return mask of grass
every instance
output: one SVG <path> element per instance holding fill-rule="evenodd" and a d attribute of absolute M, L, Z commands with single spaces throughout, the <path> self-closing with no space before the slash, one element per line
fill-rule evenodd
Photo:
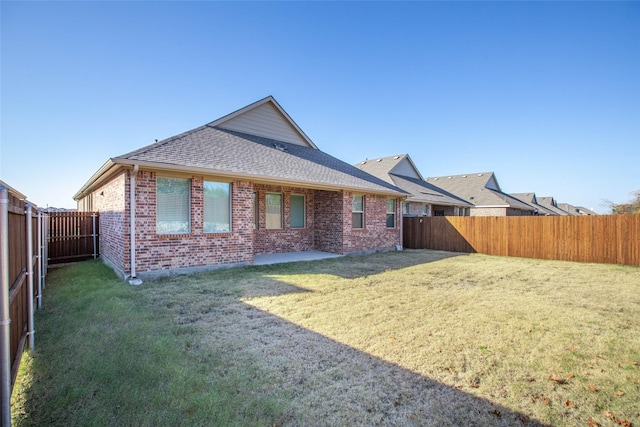
<path fill-rule="evenodd" d="M 640 421 L 640 268 L 534 260 L 428 251 L 406 251 L 321 261 L 223 270 L 188 276 L 176 276 L 133 287 L 121 283 L 100 262 L 86 262 L 50 273 L 43 306 L 36 316 L 36 354 L 24 357 L 12 403 L 14 425 L 547 425 L 618 425 Z"/>

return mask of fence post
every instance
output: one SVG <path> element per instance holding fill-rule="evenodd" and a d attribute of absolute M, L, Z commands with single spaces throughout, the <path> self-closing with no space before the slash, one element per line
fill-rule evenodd
<path fill-rule="evenodd" d="M 32 211 L 32 206 L 29 202 L 26 206 L 25 217 L 26 226 L 27 252 L 27 290 L 28 296 L 27 305 L 29 346 L 32 353 L 35 349 L 34 311 L 33 304 L 33 291 L 34 287 L 33 276 L 33 234 Z"/>
<path fill-rule="evenodd" d="M 11 366 L 10 343 L 10 332 L 9 281 L 9 261 L 8 206 L 9 202 L 8 195 L 8 189 L 4 186 L 0 184 L 0 275 L 1 289 L 0 298 L 1 302 L 0 307 L 0 352 L 1 386 L 0 390 L 1 408 L 1 423 L 2 427 L 7 427 L 11 425 L 10 405 L 11 393 Z"/>
<path fill-rule="evenodd" d="M 49 242 L 50 230 L 50 222 L 49 224 L 50 216 L 45 213 L 43 217 L 43 261 L 42 284 L 42 289 L 46 289 L 46 283 L 45 279 L 48 271 Z"/>
<path fill-rule="evenodd" d="M 38 209 L 37 220 L 37 237 L 38 253 L 37 257 L 38 261 L 38 285 L 37 304 L 37 308 L 40 309 L 42 302 L 42 280 L 43 276 L 42 272 L 43 266 L 43 243 L 42 235 L 43 229 L 42 225 L 43 217 L 42 212 Z"/>

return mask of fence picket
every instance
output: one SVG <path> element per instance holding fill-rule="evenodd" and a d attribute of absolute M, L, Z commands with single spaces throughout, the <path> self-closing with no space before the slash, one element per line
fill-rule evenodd
<path fill-rule="evenodd" d="M 474 252 L 495 255 L 543 259 L 619 264 L 640 266 L 640 215 L 600 215 L 598 216 L 524 217 L 404 217 L 403 222 L 403 241 L 405 247 L 415 249 L 430 249 L 470 253 Z"/>
<path fill-rule="evenodd" d="M 99 214 L 92 212 L 53 212 L 49 214 L 49 240 L 48 244 L 49 260 L 51 264 L 84 260 L 94 258 L 98 255 L 99 241 Z M 94 231 L 94 224 L 96 228 Z"/>

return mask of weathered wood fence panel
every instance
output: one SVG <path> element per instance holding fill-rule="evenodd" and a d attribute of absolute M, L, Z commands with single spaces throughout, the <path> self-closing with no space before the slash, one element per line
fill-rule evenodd
<path fill-rule="evenodd" d="M 25 200 L 23 195 L 0 182 L 1 210 L 2 219 L 0 229 L 2 277 L 1 297 L 3 308 L 1 323 L 3 328 L 2 333 L 2 409 L 1 417 L 4 423 L 9 419 L 10 407 L 8 403 L 26 342 L 28 338 L 33 349 L 33 321 L 34 300 L 40 301 L 47 265 L 43 255 L 45 251 L 44 225 L 45 217 L 42 213 L 37 211 L 36 207 Z"/>
<path fill-rule="evenodd" d="M 447 251 L 543 259 L 619 264 L 640 266 L 640 215 L 601 215 L 597 216 L 521 217 L 404 217 L 403 222 L 403 240 L 405 248 L 443 250 Z"/>
<path fill-rule="evenodd" d="M 99 214 L 90 212 L 51 212 L 49 215 L 49 240 L 48 244 L 49 256 L 49 263 L 52 264 L 85 260 L 91 258 L 96 258 L 99 254 Z"/>

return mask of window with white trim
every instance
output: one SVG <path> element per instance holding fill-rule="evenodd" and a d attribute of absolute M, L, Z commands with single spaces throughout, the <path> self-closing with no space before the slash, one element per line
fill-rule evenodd
<path fill-rule="evenodd" d="M 396 200 L 392 198 L 387 198 L 386 201 L 386 227 L 389 228 L 395 228 L 396 208 Z"/>
<path fill-rule="evenodd" d="M 268 193 L 265 195 L 266 207 L 265 217 L 266 221 L 266 229 L 283 229 L 282 214 L 282 193 Z"/>
<path fill-rule="evenodd" d="M 190 222 L 190 194 L 191 180 L 186 178 L 178 178 L 156 177 L 156 234 L 181 234 L 190 233 L 191 229 Z"/>
<path fill-rule="evenodd" d="M 204 233 L 225 233 L 231 231 L 231 183 L 204 181 Z"/>
<path fill-rule="evenodd" d="M 292 229 L 297 228 L 305 228 L 305 195 L 296 195 L 292 194 L 290 197 L 290 226 Z"/>
<path fill-rule="evenodd" d="M 352 229 L 364 229 L 364 217 L 365 199 L 363 195 L 352 195 Z"/>

